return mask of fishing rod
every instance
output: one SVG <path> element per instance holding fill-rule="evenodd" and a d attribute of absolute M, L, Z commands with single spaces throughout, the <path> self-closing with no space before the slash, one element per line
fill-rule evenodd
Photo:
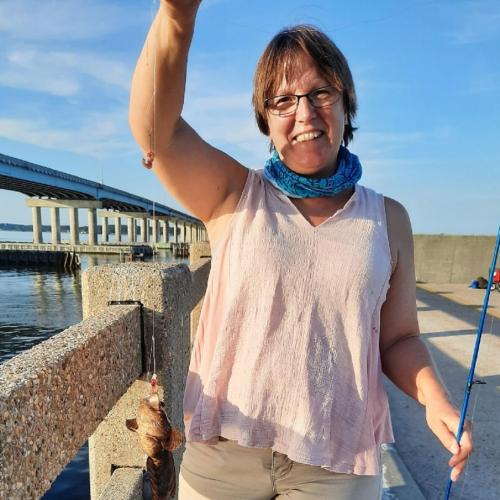
<path fill-rule="evenodd" d="M 484 300 L 480 319 L 477 331 L 475 344 L 465 390 L 458 429 L 456 436 L 457 441 L 459 444 L 462 436 L 472 385 L 475 383 L 474 379 L 474 375 L 481 339 L 488 306 L 490 293 L 493 282 L 493 277 L 495 266 L 497 260 L 500 244 L 500 226 L 499 228 L 490 268 L 489 277 Z M 449 478 L 443 499 L 448 500 L 453 482 L 451 479 L 451 473 Z"/>

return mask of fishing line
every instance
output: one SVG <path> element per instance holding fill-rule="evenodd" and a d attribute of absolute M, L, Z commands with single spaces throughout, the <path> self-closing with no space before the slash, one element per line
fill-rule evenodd
<path fill-rule="evenodd" d="M 484 326 L 489 300 L 495 267 L 500 246 L 500 226 L 499 226 L 491 263 L 490 268 L 488 283 L 486 290 L 475 342 L 474 349 L 468 375 L 460 415 L 460 419 L 456 436 L 457 443 L 460 443 L 462 437 L 467 411 L 468 404 L 472 387 L 477 382 L 473 379 L 478 356 L 480 344 Z M 448 480 L 443 499 L 448 500 L 453 483 L 450 476 Z"/>
<path fill-rule="evenodd" d="M 464 471 L 464 475 L 462 483 L 461 492 L 460 490 L 459 500 L 461 500 L 463 496 L 465 490 L 465 486 L 467 481 L 470 463 L 470 454 L 467 459 L 466 467 Z M 478 401 L 482 390 L 482 384 L 481 384 L 477 391 L 475 396 L 473 408 L 472 413 L 470 420 L 473 428 L 474 423 L 476 410 Z"/>
<path fill-rule="evenodd" d="M 155 329 L 155 308 L 153 305 L 152 312 L 152 344 L 153 366 L 153 377 L 156 373 L 156 352 Z M 153 200 L 153 224 L 154 234 L 156 239 L 158 238 L 157 229 L 157 225 L 155 207 L 155 203 Z M 155 246 L 153 249 L 153 261 L 156 265 L 157 259 L 156 250 L 156 242 L 152 242 Z"/>
<path fill-rule="evenodd" d="M 157 42 L 158 36 L 157 29 L 155 26 L 152 31 L 154 42 L 153 48 L 154 52 L 153 56 L 152 79 L 153 84 L 151 100 L 148 106 L 147 112 L 151 111 L 152 114 L 151 125 L 149 132 L 149 151 L 147 152 L 146 159 L 141 160 L 143 164 L 147 169 L 152 169 L 156 147 L 156 79 L 157 57 Z M 156 392 L 156 349 L 155 326 L 155 307 L 153 303 L 152 310 L 152 325 L 151 344 L 149 356 L 147 377 L 148 379 L 152 368 L 151 385 L 152 391 Z M 153 199 L 152 204 L 152 219 L 153 225 L 152 232 L 156 241 L 158 236 L 158 232 L 155 202 Z M 158 9 L 156 4 L 156 0 L 152 0 L 151 9 L 151 23 L 154 27 L 155 14 Z M 157 249 L 155 240 L 151 244 L 153 255 L 153 262 L 157 263 Z M 149 41 L 148 39 L 146 49 L 146 61 L 148 66 L 150 65 L 149 48 Z M 149 239 L 149 227 L 146 219 L 146 231 L 145 244 Z M 153 184 L 151 184 L 151 193 L 154 193 Z"/>
<path fill-rule="evenodd" d="M 478 384 L 478 390 L 476 394 L 471 417 L 472 428 L 474 428 L 474 424 L 476 409 L 484 384 Z M 467 459 L 467 463 L 466 468 L 464 472 L 464 476 L 459 497 L 459 500 L 463 499 L 463 496 L 468 478 L 468 475 L 470 463 L 470 455 Z M 494 333 L 493 327 L 495 322 L 495 317 L 492 314 L 491 317 L 489 332 L 492 336 Z"/>

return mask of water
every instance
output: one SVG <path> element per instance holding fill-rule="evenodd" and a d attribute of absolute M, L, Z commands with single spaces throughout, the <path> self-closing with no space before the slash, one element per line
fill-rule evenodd
<path fill-rule="evenodd" d="M 73 274 L 54 271 L 20 268 L 0 268 L 0 363 L 4 362 L 23 351 L 60 332 L 70 326 L 79 323 L 82 319 L 81 284 L 80 272 Z M 90 496 L 88 457 L 88 447 L 87 442 L 53 484 L 51 490 L 44 495 L 43 500 L 58 500 L 71 498 L 73 500 L 88 500 Z M 119 255 L 90 255 L 80 254 L 82 271 L 90 266 L 119 262 Z M 0 231 L 0 241 L 8 241 L 29 242 L 33 240 L 31 232 Z M 160 252 L 156 259 L 160 261 L 174 261 L 169 252 Z M 50 233 L 44 234 L 44 241 L 50 242 Z M 185 262 L 185 260 L 176 260 L 176 262 Z"/>

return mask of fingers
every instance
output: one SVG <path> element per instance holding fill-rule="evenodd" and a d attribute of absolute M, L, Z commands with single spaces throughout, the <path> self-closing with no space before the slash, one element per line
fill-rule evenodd
<path fill-rule="evenodd" d="M 444 420 L 441 415 L 437 415 L 432 417 L 428 422 L 429 426 L 441 443 L 448 451 L 454 455 L 459 454 L 460 448 L 456 440 L 456 433 L 458 429 L 458 421 L 455 423 L 449 423 Z"/>
<path fill-rule="evenodd" d="M 460 442 L 460 447 L 456 441 L 452 447 L 456 451 L 449 461 L 449 466 L 452 467 L 451 476 L 452 481 L 456 481 L 465 469 L 469 457 L 473 450 L 473 445 L 471 432 L 472 426 L 468 420 L 464 426 L 464 430 Z"/>
<path fill-rule="evenodd" d="M 441 443 L 452 455 L 449 461 L 449 465 L 452 469 L 450 477 L 452 481 L 456 481 L 462 473 L 467 464 L 468 457 L 473 452 L 472 429 L 472 425 L 470 421 L 465 422 L 459 446 L 456 439 L 460 418 L 458 410 L 449 406 L 433 407 L 432 405 L 427 408 L 427 418 L 429 426 Z"/>

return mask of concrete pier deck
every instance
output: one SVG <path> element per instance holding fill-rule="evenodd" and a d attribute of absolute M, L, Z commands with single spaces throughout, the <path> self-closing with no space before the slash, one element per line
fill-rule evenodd
<path fill-rule="evenodd" d="M 432 292 L 459 304 L 471 307 L 476 310 L 481 311 L 485 295 L 486 290 L 482 289 L 475 289 L 469 288 L 467 284 L 448 284 L 450 283 L 440 284 L 427 283 L 416 285 L 422 290 Z M 500 293 L 496 290 L 490 291 L 488 314 L 500 319 Z"/>
<path fill-rule="evenodd" d="M 500 473 L 500 366 L 500 293 L 492 290 L 490 295 L 491 313 L 486 318 L 475 378 L 484 381 L 486 385 L 473 385 L 468 414 L 473 421 L 475 450 L 469 462 L 465 476 L 453 486 L 451 498 L 473 500 L 495 500 L 500 498 L 500 484 L 498 480 Z M 461 406 L 485 290 L 468 290 L 467 285 L 433 284 L 419 285 L 417 292 L 418 315 L 423 338 L 429 347 L 456 405 Z M 426 500 L 442 499 L 449 472 L 447 464 L 450 456 L 425 425 L 425 413 L 423 408 L 387 382 L 396 442 L 395 447 L 397 454 Z M 406 485 L 404 480 L 395 481 L 388 470 L 386 476 L 386 498 L 405 500 L 418 497 L 412 484 Z M 397 478 L 398 467 L 392 466 L 392 476 Z M 384 460 L 384 465 L 391 466 L 388 460 Z"/>
<path fill-rule="evenodd" d="M 152 245 L 140 243 L 130 244 L 115 244 L 97 245 L 81 244 L 73 245 L 68 243 L 52 244 L 38 243 L 40 244 L 30 243 L 2 242 L 0 245 L 0 250 L 16 250 L 39 251 L 56 251 L 95 254 L 117 254 L 144 251 L 144 253 L 149 254 L 152 252 Z M 154 244 L 158 248 L 169 248 L 167 247 Z"/>

